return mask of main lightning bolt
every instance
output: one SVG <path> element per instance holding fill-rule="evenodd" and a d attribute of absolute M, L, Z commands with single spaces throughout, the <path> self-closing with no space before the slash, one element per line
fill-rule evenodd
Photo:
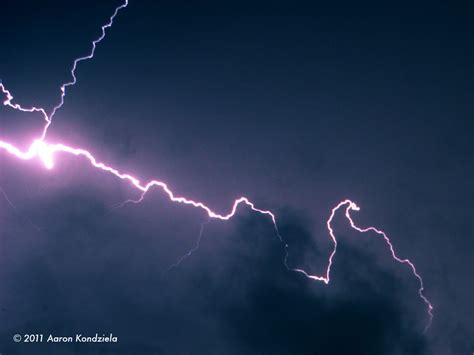
<path fill-rule="evenodd" d="M 18 159 L 25 160 L 39 159 L 47 169 L 53 169 L 56 155 L 61 154 L 73 155 L 84 159 L 89 162 L 91 166 L 114 175 L 121 180 L 125 180 L 141 192 L 141 197 L 138 201 L 130 200 L 125 202 L 139 202 L 143 200 L 145 194 L 153 188 L 160 188 L 171 201 L 200 209 L 206 213 L 210 220 L 214 219 L 226 221 L 234 217 L 240 205 L 245 205 L 253 211 L 270 218 L 279 240 L 284 244 L 285 252 L 284 265 L 289 270 L 303 275 L 309 279 L 329 284 L 331 271 L 338 244 L 332 225 L 332 221 L 339 210 L 344 209 L 344 213 L 352 229 L 362 233 L 373 233 L 383 238 L 391 253 L 393 260 L 401 264 L 407 265 L 419 284 L 418 295 L 427 307 L 428 320 L 425 331 L 430 327 L 433 317 L 433 306 L 424 293 L 425 289 L 423 281 L 414 264 L 409 259 L 401 258 L 397 255 L 390 239 L 386 233 L 372 226 L 364 228 L 358 227 L 352 219 L 351 212 L 361 210 L 354 202 L 348 199 L 341 202 L 332 209 L 326 224 L 330 237 L 333 243 L 333 248 L 329 256 L 325 273 L 321 275 L 313 275 L 302 269 L 290 267 L 287 262 L 288 256 L 288 247 L 279 231 L 275 214 L 268 210 L 257 208 L 254 203 L 244 196 L 235 200 L 229 212 L 225 213 L 219 213 L 212 210 L 203 202 L 176 195 L 165 182 L 154 180 L 144 183 L 133 175 L 125 173 L 114 167 L 101 162 L 88 150 L 73 147 L 60 143 L 47 143 L 46 136 L 54 115 L 64 105 L 67 88 L 76 84 L 77 80 L 76 73 L 77 67 L 80 62 L 93 58 L 98 44 L 105 38 L 107 29 L 111 27 L 119 11 L 128 6 L 128 0 L 125 0 L 121 5 L 117 7 L 107 23 L 101 27 L 101 35 L 93 41 L 90 52 L 86 55 L 75 59 L 71 71 L 71 80 L 59 86 L 61 93 L 59 102 L 49 114 L 43 107 L 25 107 L 13 102 L 13 96 L 0 81 L 0 90 L 5 97 L 3 104 L 17 111 L 41 114 L 45 124 L 39 137 L 33 140 L 28 149 L 23 150 L 8 142 L 0 140 L 0 148 Z M 201 228 L 197 245 L 187 254 L 177 261 L 172 267 L 177 265 L 188 256 L 198 249 L 202 235 L 204 223 Z"/>

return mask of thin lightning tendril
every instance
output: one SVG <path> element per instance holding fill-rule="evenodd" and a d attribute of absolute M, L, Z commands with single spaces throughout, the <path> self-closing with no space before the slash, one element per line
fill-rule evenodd
<path fill-rule="evenodd" d="M 185 254 L 180 257 L 177 261 L 169 266 L 166 271 L 168 272 L 174 268 L 176 268 L 186 259 L 199 249 L 201 241 L 203 236 L 204 230 L 205 225 L 209 223 L 211 219 L 209 219 L 205 222 L 201 223 L 200 231 L 196 242 L 195 246 L 191 249 Z"/>
<path fill-rule="evenodd" d="M 40 113 L 45 122 L 41 135 L 33 141 L 27 150 L 22 150 L 10 143 L 0 140 L 0 148 L 19 159 L 24 160 L 40 159 L 47 169 L 52 169 L 54 165 L 54 159 L 57 153 L 64 153 L 83 158 L 96 168 L 115 175 L 119 179 L 127 181 L 141 192 L 140 198 L 136 200 L 128 200 L 118 206 L 120 207 L 127 203 L 138 203 L 142 201 L 148 191 L 153 188 L 159 188 L 166 194 L 170 201 L 202 209 L 207 215 L 210 220 L 202 224 L 198 240 L 196 246 L 169 268 L 175 267 L 197 250 L 202 237 L 204 226 L 212 219 L 227 221 L 235 215 L 239 206 L 243 204 L 255 212 L 269 217 L 272 222 L 278 238 L 285 246 L 284 266 L 289 270 L 303 275 L 309 279 L 329 284 L 331 271 L 338 244 L 332 225 L 332 221 L 339 210 L 345 206 L 345 216 L 353 230 L 363 233 L 372 232 L 383 237 L 390 250 L 393 259 L 399 263 L 408 265 L 419 284 L 418 294 L 427 307 L 427 313 L 429 318 L 425 331 L 430 327 L 433 317 L 433 306 L 424 294 L 425 289 L 422 278 L 413 263 L 408 259 L 403 259 L 397 256 L 392 243 L 386 233 L 372 226 L 364 228 L 358 227 L 354 222 L 350 212 L 361 210 L 355 203 L 348 199 L 341 202 L 332 209 L 326 224 L 329 234 L 334 246 L 329 256 L 326 270 L 323 275 L 313 275 L 302 269 L 290 267 L 287 262 L 288 256 L 288 247 L 279 231 L 275 216 L 271 211 L 257 208 L 252 201 L 245 197 L 241 197 L 235 200 L 229 212 L 225 214 L 215 212 L 202 202 L 175 195 L 165 182 L 157 180 L 152 180 L 146 183 L 141 182 L 137 177 L 123 172 L 96 159 L 94 155 L 85 149 L 76 148 L 60 143 L 53 144 L 46 142 L 46 136 L 54 115 L 64 105 L 67 87 L 77 84 L 76 70 L 79 63 L 93 58 L 98 44 L 105 38 L 106 30 L 112 26 L 115 18 L 120 11 L 128 6 L 128 0 L 125 0 L 123 4 L 117 7 L 107 23 L 101 27 L 101 35 L 93 41 L 91 51 L 85 56 L 75 59 L 70 73 L 72 80 L 61 85 L 60 89 L 61 93 L 59 102 L 52 110 L 49 115 L 43 107 L 23 107 L 17 103 L 13 103 L 13 96 L 0 80 L 0 89 L 6 98 L 3 102 L 4 105 L 21 112 L 34 113 Z"/>
<path fill-rule="evenodd" d="M 17 210 L 17 208 L 10 199 L 7 194 L 1 186 L 0 188 L 0 192 L 3 196 L 5 200 L 6 200 L 9 206 L 15 211 Z"/>
<path fill-rule="evenodd" d="M 41 231 L 41 228 L 35 224 L 30 220 L 21 215 L 21 214 L 16 205 L 12 202 L 7 194 L 1 186 L 0 188 L 0 192 L 3 196 L 8 205 L 10 206 L 14 213 L 20 217 L 24 218 L 30 225 L 38 231 Z"/>

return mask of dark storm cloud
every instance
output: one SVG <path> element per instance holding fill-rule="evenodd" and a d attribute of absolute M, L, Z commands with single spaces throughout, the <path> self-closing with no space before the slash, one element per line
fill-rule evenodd
<path fill-rule="evenodd" d="M 29 311 L 22 316 L 14 305 L 5 311 L 17 316 L 16 332 L 35 331 L 56 334 L 113 332 L 121 338 L 119 344 L 108 346 L 77 345 L 73 347 L 50 345 L 35 346 L 35 354 L 69 353 L 92 354 L 223 354 L 340 354 L 348 352 L 362 355 L 425 354 L 424 340 L 420 332 L 420 303 L 412 302 L 405 309 L 398 297 L 413 297 L 414 292 L 404 291 L 403 282 L 395 275 L 381 269 L 368 255 L 341 244 L 333 271 L 333 281 L 328 287 L 284 269 L 283 250 L 270 222 L 243 209 L 236 220 L 227 224 L 212 222 L 206 225 L 200 249 L 179 266 L 163 274 L 167 267 L 161 261 L 176 242 L 176 229 L 159 222 L 152 237 L 161 240 L 161 248 L 150 250 L 140 233 L 139 218 L 108 215 L 99 194 L 81 189 L 66 196 L 52 198 L 48 201 L 50 220 L 59 219 L 60 223 L 48 223 L 43 250 L 39 255 L 25 256 L 22 265 L 15 272 L 16 277 L 5 280 L 4 285 L 22 294 L 21 305 Z M 282 231 L 292 245 L 304 248 L 318 241 L 310 240 L 308 228 L 301 220 L 283 217 Z M 6 350 L 28 355 L 30 350 L 24 346 L 8 345 L 12 333 L 9 329 L 1 337 Z M 160 212 L 160 201 L 151 201 L 155 214 Z M 371 272 L 354 273 L 352 269 L 362 266 Z M 186 237 L 190 246 L 198 235 L 191 234 Z M 183 245 L 175 258 L 185 253 L 189 247 Z M 172 220 L 182 217 L 167 215 Z M 134 233 L 126 225 L 134 225 Z M 139 253 L 138 259 L 133 257 L 134 251 Z M 326 263 L 325 257 L 318 262 Z"/>
<path fill-rule="evenodd" d="M 242 298 L 243 302 L 229 307 L 227 322 L 230 329 L 235 332 L 238 340 L 235 344 L 246 344 L 247 348 L 241 349 L 242 353 L 262 353 L 266 351 L 278 354 L 298 353 L 305 354 L 341 354 L 349 352 L 359 354 L 394 354 L 401 353 L 420 354 L 424 353 L 424 342 L 415 324 L 420 324 L 416 318 L 421 314 L 414 308 L 402 309 L 398 297 L 410 297 L 410 292 L 399 294 L 400 282 L 397 276 L 381 270 L 367 253 L 358 252 L 341 242 L 332 273 L 332 283 L 327 286 L 307 280 L 289 272 L 284 272 L 281 265 L 282 250 L 259 237 L 255 223 L 244 223 L 237 235 L 243 237 L 244 241 L 262 252 L 256 258 L 243 267 L 245 271 L 236 274 L 251 275 L 246 277 L 248 290 Z M 282 229 L 291 244 L 299 242 L 302 248 L 308 247 L 313 241 L 308 240 L 307 226 L 299 224 L 299 221 L 283 220 L 287 224 Z M 370 271 L 362 275 L 353 271 L 361 266 Z M 291 234 L 291 230 L 300 230 L 300 234 Z M 327 256 L 318 261 L 325 264 Z M 415 302 L 411 302 L 411 307 L 420 306 Z"/>

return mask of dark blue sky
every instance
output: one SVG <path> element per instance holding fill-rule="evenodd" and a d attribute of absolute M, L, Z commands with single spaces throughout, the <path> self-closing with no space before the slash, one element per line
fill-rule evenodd
<path fill-rule="evenodd" d="M 324 269 L 331 245 L 325 226 L 331 208 L 346 197 L 362 206 L 354 217 L 360 225 L 375 225 L 387 231 L 400 255 L 414 261 L 425 282 L 426 294 L 435 306 L 435 321 L 427 334 L 421 334 L 426 320 L 424 305 L 417 296 L 417 285 L 408 268 L 393 262 L 380 237 L 351 232 L 341 215 L 334 224 L 340 243 L 330 285 L 324 286 L 287 271 L 282 264 L 283 250 L 268 221 L 244 209 L 228 224 L 213 222 L 206 225 L 200 250 L 171 272 L 162 272 L 195 245 L 204 214 L 172 204 L 157 190 L 142 203 L 109 212 L 113 205 L 137 194 L 126 185 L 89 167 L 84 161 L 59 156 L 54 170 L 46 171 L 36 162 L 20 162 L 0 153 L 0 185 L 17 208 L 13 209 L 0 194 L 0 303 L 3 321 L 0 330 L 1 354 L 345 354 L 378 355 L 413 354 L 456 355 L 474 352 L 472 181 L 473 177 L 473 23 L 467 6 L 357 3 L 243 4 L 188 3 L 132 0 L 128 8 L 120 14 L 92 61 L 82 63 L 77 72 L 79 83 L 68 91 L 64 108 L 57 114 L 48 139 L 90 149 L 102 159 L 144 179 L 162 178 L 179 194 L 202 200 L 218 211 L 228 211 L 233 200 L 242 194 L 276 213 L 282 233 L 290 245 L 289 263 L 320 274 Z M 0 14 L 3 31 L 0 58 L 0 77 L 21 104 L 51 107 L 57 103 L 60 84 L 68 80 L 73 59 L 87 52 L 118 2 L 7 1 Z M 121 337 L 118 346 L 102 347 L 14 344 L 11 338 L 14 333 L 34 332 L 71 334 L 77 332 L 113 332 Z M 27 143 L 42 124 L 40 117 L 0 108 L 0 138 Z"/>

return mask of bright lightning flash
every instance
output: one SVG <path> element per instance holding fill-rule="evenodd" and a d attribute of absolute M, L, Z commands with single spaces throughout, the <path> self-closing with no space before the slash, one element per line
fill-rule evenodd
<path fill-rule="evenodd" d="M 85 56 L 75 59 L 71 71 L 72 80 L 61 85 L 60 89 L 61 93 L 59 102 L 49 114 L 41 107 L 23 107 L 17 103 L 13 103 L 13 96 L 0 81 L 0 89 L 5 98 L 2 104 L 18 111 L 41 114 L 45 122 L 41 135 L 33 141 L 27 150 L 21 150 L 11 143 L 0 140 L 0 149 L 22 160 L 28 160 L 39 159 L 47 169 L 53 169 L 55 162 L 55 158 L 58 153 L 64 153 L 84 158 L 94 167 L 114 175 L 120 179 L 125 180 L 141 191 L 141 199 L 129 202 L 140 202 L 151 188 L 160 188 L 168 197 L 170 201 L 192 206 L 205 211 L 209 218 L 226 221 L 232 218 L 241 204 L 245 205 L 255 212 L 270 217 L 278 237 L 285 247 L 286 255 L 283 263 L 287 269 L 301 274 L 310 279 L 328 284 L 330 280 L 330 274 L 338 244 L 334 231 L 331 224 L 335 215 L 341 208 L 345 208 L 345 216 L 354 230 L 362 233 L 371 232 L 382 237 L 390 250 L 393 259 L 399 263 L 408 265 L 419 284 L 418 295 L 427 307 L 428 321 L 425 331 L 430 327 L 433 316 L 433 306 L 424 294 L 424 286 L 423 281 L 414 264 L 408 259 L 404 259 L 397 256 L 392 243 L 388 236 L 384 232 L 374 227 L 359 228 L 354 222 L 351 215 L 351 211 L 359 211 L 359 207 L 349 199 L 344 200 L 332 209 L 330 216 L 326 223 L 328 231 L 334 246 L 329 256 L 326 271 L 323 275 L 313 275 L 302 269 L 289 267 L 287 263 L 288 254 L 287 250 L 288 246 L 280 234 L 278 228 L 275 215 L 270 211 L 257 208 L 247 197 L 240 197 L 234 201 L 231 210 L 227 213 L 222 214 L 215 212 L 202 202 L 175 195 L 165 182 L 154 180 L 144 183 L 134 176 L 123 172 L 96 159 L 92 153 L 84 149 L 76 148 L 60 143 L 48 143 L 45 139 L 54 115 L 64 104 L 67 87 L 75 85 L 77 81 L 76 72 L 78 63 L 93 58 L 98 43 L 105 38 L 106 30 L 112 26 L 113 22 L 119 11 L 129 5 L 127 0 L 123 4 L 117 7 L 107 23 L 101 27 L 102 31 L 100 36 L 92 42 L 92 47 L 89 53 Z M 188 256 L 197 249 L 198 245 L 184 256 Z M 185 258 L 183 257 L 173 266 L 177 265 Z M 198 242 L 198 244 L 202 235 L 202 228 Z"/>

